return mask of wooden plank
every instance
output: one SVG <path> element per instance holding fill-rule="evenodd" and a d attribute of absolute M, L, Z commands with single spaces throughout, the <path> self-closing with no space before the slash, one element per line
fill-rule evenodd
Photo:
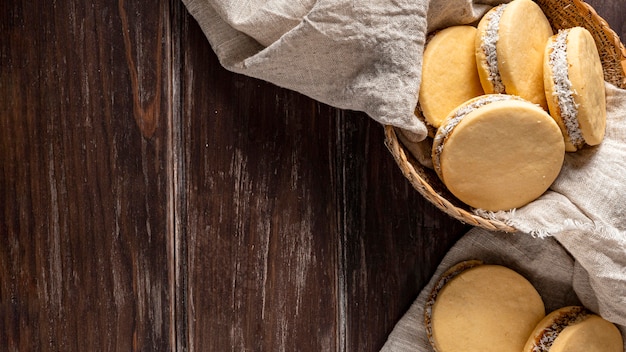
<path fill-rule="evenodd" d="M 337 254 L 337 199 L 333 191 L 339 185 L 331 155 L 336 134 L 333 118 L 334 110 L 295 93 L 252 79 L 230 73 L 222 69 L 195 21 L 188 16 L 183 32 L 184 82 L 183 125 L 185 171 L 187 262 L 181 264 L 188 268 L 186 304 L 190 351 L 297 351 L 330 351 L 338 349 L 340 305 Z"/>
<path fill-rule="evenodd" d="M 1 349 L 11 351 L 102 351 L 125 350 L 164 351 L 172 349 L 171 285 L 173 264 L 168 236 L 169 160 L 167 148 L 170 86 L 168 30 L 169 13 L 167 0 L 147 6 L 135 3 L 94 1 L 30 2 L 2 1 L 0 16 L 1 57 L 0 70 L 0 343 Z"/>
<path fill-rule="evenodd" d="M 342 248 L 346 281 L 345 289 L 346 301 L 346 351 L 378 351 L 395 325 L 430 278 L 440 260 L 449 248 L 468 228 L 440 211 L 418 194 L 404 178 L 383 143 L 383 132 L 381 127 L 356 113 L 346 111 L 346 115 L 341 121 L 340 130 L 343 135 L 340 145 L 341 151 L 337 155 L 339 168 L 345 174 L 342 212 L 343 216 Z"/>

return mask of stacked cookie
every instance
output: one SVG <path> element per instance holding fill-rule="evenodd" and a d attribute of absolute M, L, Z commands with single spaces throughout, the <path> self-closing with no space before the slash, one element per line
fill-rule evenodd
<path fill-rule="evenodd" d="M 539 6 L 530 0 L 515 0 L 495 7 L 483 16 L 477 26 L 453 26 L 434 33 L 428 40 L 424 53 L 421 85 L 416 114 L 425 120 L 433 139 L 432 156 L 435 172 L 453 195 L 471 207 L 492 211 L 506 210 L 523 206 L 543 194 L 558 176 L 563 163 L 565 152 L 599 144 L 604 136 L 606 113 L 603 72 L 594 40 L 586 29 L 577 27 L 553 33 L 549 23 Z"/>
<path fill-rule="evenodd" d="M 621 334 L 616 326 L 581 306 L 569 306 L 558 309 L 546 315 L 543 300 L 532 284 L 522 275 L 511 269 L 500 265 L 486 264 L 476 260 L 460 262 L 445 272 L 433 288 L 424 310 L 424 321 L 429 341 L 436 352 L 462 351 L 533 352 L 589 351 L 623 352 L 623 342 Z"/>

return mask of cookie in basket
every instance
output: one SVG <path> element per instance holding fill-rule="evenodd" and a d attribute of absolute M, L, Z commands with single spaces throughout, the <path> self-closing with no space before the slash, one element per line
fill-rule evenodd
<path fill-rule="evenodd" d="M 566 151 L 574 152 L 585 145 L 598 145 L 603 139 L 606 127 L 606 101 L 602 66 L 595 42 L 589 31 L 581 27 L 575 27 L 570 29 L 563 29 L 549 39 L 545 49 L 544 62 L 544 85 L 550 113 L 557 122 L 562 131 L 565 141 Z"/>
<path fill-rule="evenodd" d="M 451 193 L 463 202 L 473 207 L 489 211 L 499 211 L 520 207 L 537 198 L 546 191 L 559 174 L 564 160 L 564 142 L 560 129 L 552 117 L 538 106 L 519 97 L 503 94 L 490 94 L 472 99 L 455 109 L 447 118 L 438 130 L 433 142 L 432 155 L 434 169 Z"/>
<path fill-rule="evenodd" d="M 543 85 L 543 57 L 546 42 L 553 32 L 548 20 L 539 6 L 531 0 L 515 0 L 509 3 L 502 4 L 491 9 L 479 22 L 475 44 L 475 51 L 477 59 L 479 76 L 485 93 L 505 93 L 519 96 L 547 109 L 547 105 Z"/>
<path fill-rule="evenodd" d="M 419 106 L 418 115 L 420 112 L 427 124 L 436 129 L 451 111 L 463 102 L 480 95 L 484 95 L 476 67 L 476 59 L 474 51 L 474 42 L 476 35 L 476 28 L 468 25 L 460 25 L 446 28 L 433 34 L 427 43 L 424 52 L 422 66 L 422 81 L 419 94 Z M 430 132 L 434 136 L 432 128 Z"/>
<path fill-rule="evenodd" d="M 394 158 L 400 170 L 416 191 L 431 203 L 444 212 L 454 218 L 473 226 L 477 226 L 490 230 L 513 232 L 518 230 L 505 221 L 498 218 L 489 212 L 478 211 L 462 202 L 449 191 L 432 168 L 432 161 L 430 157 L 424 157 L 422 149 L 426 149 L 428 144 L 433 143 L 430 138 L 422 142 L 415 140 L 403 138 L 401 129 L 387 124 L 385 128 L 385 144 Z M 541 8 L 552 28 L 551 36 L 559 30 L 580 26 L 588 30 L 591 34 L 598 50 L 603 70 L 604 80 L 620 88 L 626 88 L 626 49 L 618 36 L 590 5 L 581 0 L 536 0 L 535 3 Z M 419 153 L 414 153 L 412 146 L 420 146 Z"/>

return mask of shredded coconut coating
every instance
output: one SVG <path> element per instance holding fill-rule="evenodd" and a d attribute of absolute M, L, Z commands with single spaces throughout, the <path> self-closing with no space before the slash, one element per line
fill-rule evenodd
<path fill-rule="evenodd" d="M 519 97 L 505 94 L 489 94 L 458 109 L 450 119 L 440 127 L 434 139 L 435 151 L 433 158 L 433 164 L 438 174 L 441 174 L 441 168 L 440 157 L 443 150 L 445 141 L 451 132 L 461 121 L 466 115 L 478 108 L 494 102 L 508 100 L 512 99 L 521 100 Z"/>
<path fill-rule="evenodd" d="M 502 81 L 497 62 L 496 45 L 499 39 L 499 21 L 505 9 L 508 4 L 503 4 L 498 6 L 496 10 L 490 15 L 486 30 L 482 41 L 481 48 L 485 54 L 488 68 L 488 80 L 492 83 L 495 93 L 505 93 L 505 87 Z"/>
<path fill-rule="evenodd" d="M 557 35 L 556 40 L 550 44 L 551 51 L 549 57 L 549 64 L 551 68 L 554 82 L 554 90 L 553 95 L 557 99 L 560 115 L 562 119 L 570 141 L 575 147 L 580 148 L 585 142 L 581 132 L 578 120 L 578 106 L 574 100 L 571 81 L 569 79 L 567 57 L 567 37 L 570 30 L 560 30 Z"/>

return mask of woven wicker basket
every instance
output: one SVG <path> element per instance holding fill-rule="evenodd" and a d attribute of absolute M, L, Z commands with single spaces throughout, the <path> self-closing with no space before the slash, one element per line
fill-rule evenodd
<path fill-rule="evenodd" d="M 605 80 L 621 88 L 626 88 L 626 50 L 620 39 L 604 20 L 600 17 L 592 7 L 580 0 L 536 0 L 535 2 L 541 7 L 549 20 L 554 30 L 579 26 L 584 27 L 590 31 L 597 43 L 603 67 Z M 404 175 L 410 182 L 415 189 L 429 201 L 450 216 L 470 225 L 482 227 L 491 230 L 514 232 L 516 229 L 500 221 L 480 216 L 472 212 L 471 208 L 461 202 L 449 192 L 432 169 L 424 166 L 416 160 L 400 141 L 399 133 L 393 126 L 385 126 L 385 132 L 386 144 Z"/>

